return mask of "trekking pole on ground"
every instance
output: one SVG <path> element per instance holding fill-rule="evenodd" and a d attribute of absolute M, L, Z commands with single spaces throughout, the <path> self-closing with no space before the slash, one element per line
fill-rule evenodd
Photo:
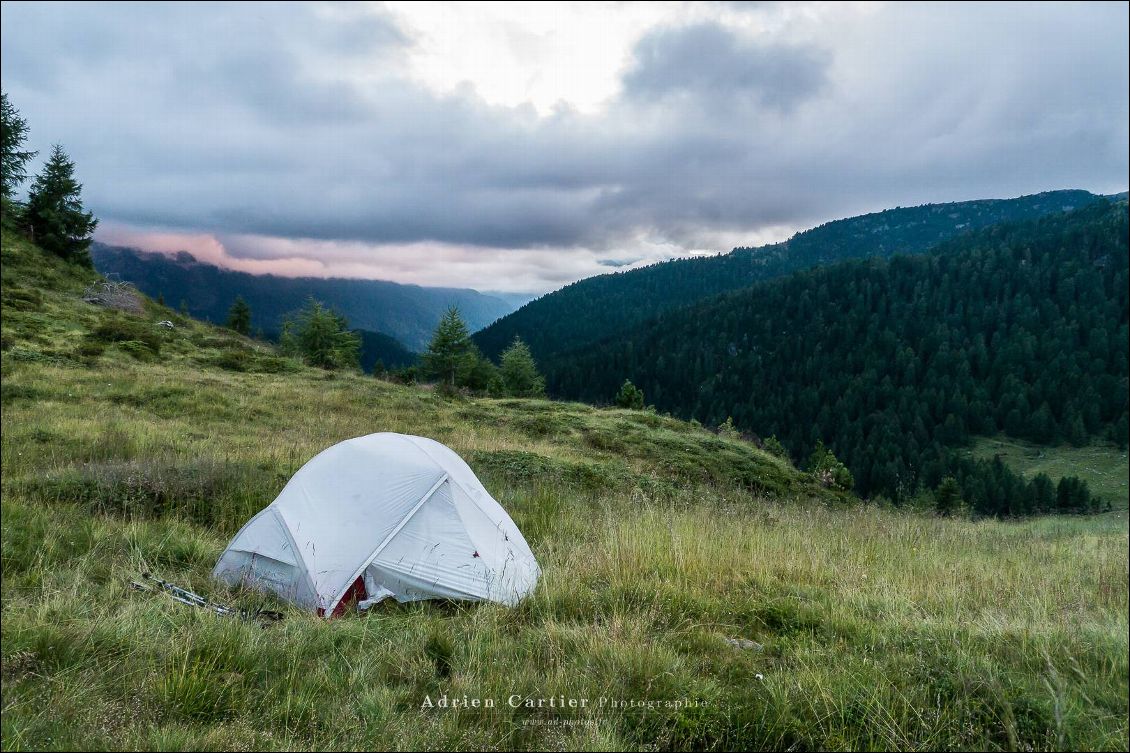
<path fill-rule="evenodd" d="M 154 583 L 159 590 L 163 591 L 176 601 L 188 605 L 208 610 L 222 616 L 232 616 L 251 621 L 259 619 L 271 621 L 278 621 L 283 618 L 283 614 L 279 612 L 270 610 L 258 610 L 254 611 L 234 609 L 211 601 L 198 594 L 164 580 L 147 572 L 143 572 L 141 577 Z M 133 580 L 130 585 L 137 590 L 151 590 L 150 588 Z"/>
<path fill-rule="evenodd" d="M 195 593 L 168 582 L 147 572 L 142 573 L 143 578 L 153 581 L 158 587 L 173 596 L 176 600 L 212 611 L 225 616 L 236 616 L 241 615 L 239 611 L 210 601 Z"/>

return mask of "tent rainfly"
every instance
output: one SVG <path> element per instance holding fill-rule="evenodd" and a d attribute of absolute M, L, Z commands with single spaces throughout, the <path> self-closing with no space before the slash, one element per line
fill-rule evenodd
<path fill-rule="evenodd" d="M 347 603 L 357 600 L 361 609 L 390 596 L 401 602 L 434 598 L 484 600 L 513 605 L 533 590 L 541 573 L 530 548 L 511 518 L 454 451 L 431 439 L 393 433 L 379 433 L 344 441 L 326 449 L 304 465 L 292 478 L 276 499 L 241 528 L 219 559 L 212 575 L 225 584 L 267 590 L 320 615 L 342 614 Z"/>

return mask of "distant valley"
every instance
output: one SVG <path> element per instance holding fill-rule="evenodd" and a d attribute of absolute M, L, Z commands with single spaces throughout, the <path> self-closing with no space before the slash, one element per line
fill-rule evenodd
<path fill-rule="evenodd" d="M 404 365 L 412 353 L 422 351 L 444 311 L 454 304 L 472 330 L 480 329 L 514 310 L 510 301 L 469 289 L 424 287 L 377 280 L 330 278 L 293 278 L 237 272 L 201 262 L 187 252 L 169 255 L 96 243 L 90 248 L 97 271 L 132 282 L 152 298 L 162 298 L 169 307 L 179 308 L 182 304 L 192 316 L 216 323 L 224 323 L 235 297 L 242 296 L 252 309 L 252 330 L 262 330 L 268 337 L 278 332 L 283 319 L 302 307 L 306 299 L 312 296 L 345 316 L 351 326 L 363 331 L 363 364 L 370 365 L 377 356 L 389 367 Z M 391 338 L 402 347 L 400 351 L 387 338 Z"/>

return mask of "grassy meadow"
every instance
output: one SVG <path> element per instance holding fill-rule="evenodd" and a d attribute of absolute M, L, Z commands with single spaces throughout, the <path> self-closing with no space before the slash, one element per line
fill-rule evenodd
<path fill-rule="evenodd" d="M 54 262 L 6 232 L 3 245 L 2 394 L 2 749 L 456 749 L 621 750 L 687 749 L 1124 750 L 1128 745 L 1128 528 L 1126 514 L 1010 522 L 948 519 L 868 506 L 828 492 L 790 465 L 743 442 L 656 414 L 541 401 L 447 398 L 423 388 L 306 368 L 253 341 L 182 318 L 150 302 L 140 317 L 109 311 L 80 301 L 88 276 Z M 146 570 L 217 599 L 252 608 L 269 602 L 263 596 L 227 593 L 208 577 L 227 540 L 314 454 L 339 440 L 376 431 L 414 432 L 446 443 L 466 458 L 522 529 L 544 571 L 536 593 L 517 607 L 449 603 L 383 604 L 366 615 L 326 621 L 278 604 L 287 617 L 270 627 L 216 616 L 128 586 Z"/>
<path fill-rule="evenodd" d="M 1118 448 L 1112 444 L 1097 444 L 1080 447 L 1064 446 L 1044 447 L 1006 437 L 980 438 L 971 450 L 974 457 L 990 459 L 999 454 L 1004 462 L 1028 479 L 1042 472 L 1057 482 L 1062 476 L 1075 475 L 1087 482 L 1091 490 L 1117 510 L 1130 509 L 1130 463 L 1127 450 Z"/>

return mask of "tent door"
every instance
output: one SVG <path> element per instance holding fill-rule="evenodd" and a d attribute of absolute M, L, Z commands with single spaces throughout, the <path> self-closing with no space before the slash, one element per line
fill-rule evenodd
<path fill-rule="evenodd" d="M 364 585 L 367 596 L 368 597 L 358 602 L 357 607 L 358 611 L 364 611 L 387 598 L 394 596 L 394 593 L 378 583 L 376 579 L 376 569 L 371 564 L 366 570 L 364 574 Z"/>

